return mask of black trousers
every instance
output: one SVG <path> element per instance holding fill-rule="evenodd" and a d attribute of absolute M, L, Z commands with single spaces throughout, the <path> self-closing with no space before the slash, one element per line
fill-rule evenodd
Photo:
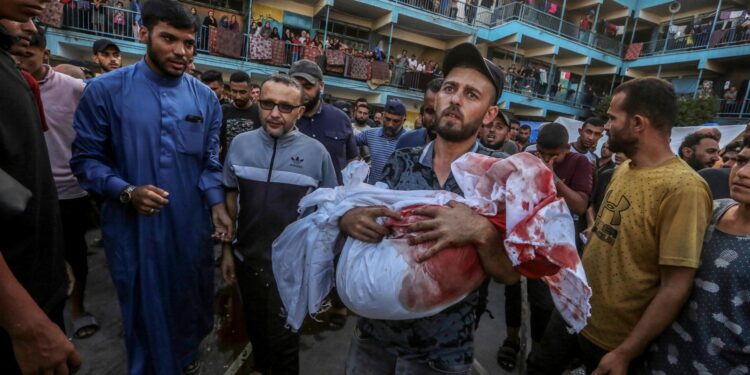
<path fill-rule="evenodd" d="M 544 282 L 538 279 L 528 279 L 527 284 L 528 296 L 531 316 L 530 317 L 531 335 L 533 342 L 540 342 L 544 335 L 549 319 L 554 307 L 548 287 Z M 506 327 L 519 328 L 521 325 L 521 283 L 505 286 L 505 311 Z"/>
<path fill-rule="evenodd" d="M 7 375 L 21 375 L 21 371 L 16 360 L 12 345 L 11 338 L 5 330 L 0 329 L 0 374 Z M 48 318 L 55 324 L 59 326 L 64 333 L 65 331 L 63 315 L 63 311 L 65 304 L 65 300 L 61 300 L 50 312 L 47 313 Z"/>
<path fill-rule="evenodd" d="M 551 317 L 538 351 L 532 354 L 529 363 L 527 375 L 549 375 L 560 374 L 568 368 L 576 358 L 580 359 L 585 367 L 587 374 L 594 372 L 602 358 L 608 351 L 596 345 L 581 335 L 577 334 L 572 334 L 567 331 L 567 325 L 562 316 L 555 310 Z M 644 356 L 640 356 L 631 362 L 627 374 L 644 374 Z"/>
<path fill-rule="evenodd" d="M 59 204 L 63 231 L 65 255 L 65 259 L 70 265 L 73 271 L 77 284 L 81 286 L 82 295 L 85 288 L 88 274 L 87 253 L 88 249 L 85 237 L 86 232 L 90 226 L 90 219 L 92 208 L 89 197 L 82 197 L 73 199 L 59 200 Z"/>
<path fill-rule="evenodd" d="M 235 257 L 235 272 L 239 284 L 248 335 L 253 346 L 253 356 L 255 360 L 255 369 L 265 374 L 282 375 L 295 375 L 299 373 L 299 335 L 287 328 L 285 313 L 273 276 L 271 265 L 260 265 L 244 263 Z"/>

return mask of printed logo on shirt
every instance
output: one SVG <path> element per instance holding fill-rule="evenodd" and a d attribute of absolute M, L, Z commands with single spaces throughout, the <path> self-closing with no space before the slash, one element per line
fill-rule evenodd
<path fill-rule="evenodd" d="M 605 197 L 602 207 L 599 212 L 594 229 L 593 230 L 600 239 L 612 245 L 613 245 L 618 233 L 617 227 L 621 224 L 623 213 L 629 209 L 631 205 L 630 201 L 623 194 L 619 199 L 613 200 L 609 200 L 613 191 L 608 191 Z M 605 214 L 609 219 L 609 223 L 605 223 Z"/>
<path fill-rule="evenodd" d="M 289 164 L 293 167 L 302 168 L 302 164 L 304 161 L 304 159 L 303 159 L 298 156 L 295 156 L 291 158 L 291 164 Z"/>

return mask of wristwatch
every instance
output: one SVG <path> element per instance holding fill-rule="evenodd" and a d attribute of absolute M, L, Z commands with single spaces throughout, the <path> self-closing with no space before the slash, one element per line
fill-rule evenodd
<path fill-rule="evenodd" d="M 126 205 L 130 203 L 132 197 L 132 193 L 136 188 L 136 187 L 132 185 L 127 185 L 119 195 L 119 199 L 122 204 L 126 204 Z"/>

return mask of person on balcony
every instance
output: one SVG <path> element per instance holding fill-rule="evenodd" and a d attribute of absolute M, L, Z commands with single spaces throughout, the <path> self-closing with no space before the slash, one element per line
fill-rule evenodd
<path fill-rule="evenodd" d="M 191 16 L 194 26 L 196 30 L 200 30 L 203 24 L 202 20 L 195 7 L 191 7 Z"/>
<path fill-rule="evenodd" d="M 275 40 L 280 40 L 280 37 L 279 32 L 277 27 L 274 27 L 270 36 L 270 39 Z"/>
<path fill-rule="evenodd" d="M 736 108 L 738 92 L 737 87 L 733 86 L 724 93 L 723 97 L 725 101 L 724 105 L 725 107 L 724 112 L 736 112 L 737 108 Z"/>
<path fill-rule="evenodd" d="M 201 43 L 199 48 L 204 50 L 208 50 L 208 46 L 209 32 L 211 27 L 217 28 L 217 22 L 214 16 L 214 10 L 209 10 L 207 16 L 203 20 L 202 29 L 201 27 L 200 37 Z"/>
<path fill-rule="evenodd" d="M 229 27 L 229 23 L 228 18 L 225 14 L 225 16 L 222 16 L 219 22 L 219 27 L 223 28 L 224 29 L 228 29 Z"/>
<path fill-rule="evenodd" d="M 237 17 L 236 15 L 232 15 L 229 22 L 229 26 L 228 28 L 232 31 L 239 32 L 240 30 L 240 25 L 237 19 Z"/>
<path fill-rule="evenodd" d="M 124 35 L 125 31 L 126 23 L 125 14 L 123 11 L 124 5 L 122 1 L 117 1 L 115 11 L 113 15 L 113 20 L 112 20 L 114 28 L 114 32 L 119 35 Z"/>

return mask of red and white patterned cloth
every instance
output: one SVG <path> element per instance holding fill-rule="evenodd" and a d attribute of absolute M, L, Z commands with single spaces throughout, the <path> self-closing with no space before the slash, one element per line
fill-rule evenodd
<path fill-rule="evenodd" d="M 349 77 L 360 80 L 368 80 L 369 62 L 367 59 L 358 57 L 350 57 L 348 68 L 349 70 Z"/>
<path fill-rule="evenodd" d="M 331 49 L 325 51 L 326 57 L 326 64 L 329 66 L 343 66 L 345 63 L 345 55 L 344 51 L 336 50 L 329 50 Z"/>
<path fill-rule="evenodd" d="M 272 48 L 271 60 L 271 64 L 280 66 L 285 64 L 286 60 L 286 42 L 278 40 L 273 40 L 271 43 Z"/>
<path fill-rule="evenodd" d="M 624 59 L 629 61 L 636 60 L 639 58 L 643 47 L 643 43 L 634 43 L 630 45 L 629 45 L 627 49 L 625 54 Z"/>
<path fill-rule="evenodd" d="M 270 39 L 263 38 L 259 36 L 254 36 L 250 38 L 249 48 L 250 56 L 250 60 L 272 60 L 272 45 Z"/>

